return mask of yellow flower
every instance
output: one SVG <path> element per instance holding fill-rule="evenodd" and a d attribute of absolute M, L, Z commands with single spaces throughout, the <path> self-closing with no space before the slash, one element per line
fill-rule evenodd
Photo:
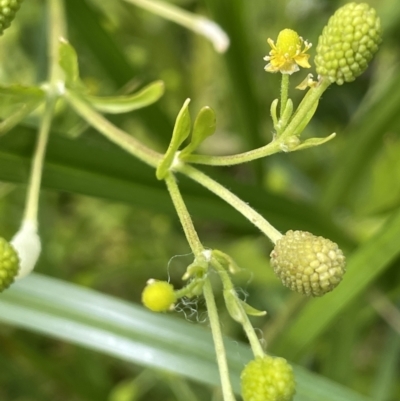
<path fill-rule="evenodd" d="M 273 40 L 269 39 L 267 40 L 272 49 L 267 56 L 263 59 L 269 62 L 264 69 L 268 72 L 277 72 L 279 71 L 283 74 L 291 74 L 299 70 L 299 66 L 305 68 L 309 68 L 311 67 L 307 59 L 311 56 L 305 53 L 310 49 L 312 44 L 305 41 L 294 31 L 290 29 L 284 29 L 279 33 L 276 45 Z M 302 48 L 304 43 L 304 48 Z"/>

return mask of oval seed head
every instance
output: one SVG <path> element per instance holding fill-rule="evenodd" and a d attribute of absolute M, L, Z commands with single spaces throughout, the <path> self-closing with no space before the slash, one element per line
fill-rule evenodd
<path fill-rule="evenodd" d="M 306 295 L 321 296 L 328 292 L 333 290 L 340 282 L 345 272 L 345 258 L 342 252 L 336 243 L 322 237 L 314 235 L 308 232 L 289 230 L 282 238 L 278 240 L 271 254 L 271 264 L 275 272 L 285 286 L 292 290 Z"/>
<path fill-rule="evenodd" d="M 18 273 L 20 265 L 18 255 L 16 251 L 11 244 L 4 239 L 0 237 L 0 292 L 6 289 L 13 283 L 14 279 Z"/>
<path fill-rule="evenodd" d="M 295 392 L 295 382 L 292 368 L 284 358 L 267 356 L 261 358 L 257 358 L 247 364 L 241 374 L 241 382 L 242 396 L 244 401 L 291 401 Z"/>
<path fill-rule="evenodd" d="M 328 77 L 331 81 L 341 85 L 345 82 L 350 82 L 363 73 L 376 52 L 381 41 L 381 29 L 380 20 L 375 10 L 365 3 L 356 3 L 352 2 L 338 9 L 333 16 L 329 19 L 328 23 L 324 28 L 317 45 L 315 61 L 317 73 L 323 77 Z"/>
<path fill-rule="evenodd" d="M 163 281 L 157 281 L 153 279 L 149 280 L 147 285 L 144 289 L 142 293 L 142 302 L 144 306 L 151 310 L 155 312 L 164 312 L 170 310 L 173 306 L 176 301 L 176 296 L 174 292 L 174 287 L 167 282 Z"/>
<path fill-rule="evenodd" d="M 14 18 L 16 13 L 20 7 L 21 4 L 23 0 L 0 0 L 0 35 L 2 35 L 5 29 L 9 27 Z"/>

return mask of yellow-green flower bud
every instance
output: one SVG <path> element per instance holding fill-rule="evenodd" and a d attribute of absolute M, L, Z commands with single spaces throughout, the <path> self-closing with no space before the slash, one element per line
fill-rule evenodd
<path fill-rule="evenodd" d="M 377 52 L 381 39 L 381 29 L 380 20 L 375 10 L 365 3 L 356 3 L 352 2 L 345 5 L 337 10 L 333 16 L 329 19 L 328 23 L 324 28 L 317 45 L 315 61 L 317 73 L 323 77 L 328 77 L 331 81 L 341 85 L 345 82 L 350 82 L 363 73 L 366 69 L 373 56 Z"/>
<path fill-rule="evenodd" d="M 152 279 L 148 281 L 148 282 L 142 293 L 142 303 L 149 309 L 155 312 L 164 312 L 170 310 L 173 306 L 176 301 L 176 297 L 173 286 L 167 282 L 163 281 L 157 281 Z"/>
<path fill-rule="evenodd" d="M 257 358 L 246 365 L 241 375 L 241 380 L 242 396 L 244 401 L 291 401 L 295 392 L 295 382 L 292 368 L 284 358 L 267 356 L 261 358 Z"/>
<path fill-rule="evenodd" d="M 0 237 L 0 292 L 8 288 L 13 282 L 18 272 L 19 268 L 19 259 L 18 255 L 16 251 L 11 244 L 4 239 Z"/>
<path fill-rule="evenodd" d="M 20 7 L 21 4 L 23 0 L 0 0 L 0 35 L 2 34 L 5 29 L 9 27 L 11 23 L 14 18 L 16 13 Z"/>
<path fill-rule="evenodd" d="M 322 237 L 314 235 L 308 232 L 289 230 L 282 238 L 278 240 L 271 254 L 271 262 L 273 269 L 284 285 L 292 290 L 306 295 L 321 296 L 328 292 L 333 290 L 340 282 L 345 272 L 345 258 L 342 252 L 336 243 Z"/>

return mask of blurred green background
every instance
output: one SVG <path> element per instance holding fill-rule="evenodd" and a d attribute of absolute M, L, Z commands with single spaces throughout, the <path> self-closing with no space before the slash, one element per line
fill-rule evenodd
<path fill-rule="evenodd" d="M 259 211 L 279 230 L 302 229 L 338 242 L 349 259 L 348 272 L 338 289 L 321 299 L 305 299 L 284 288 L 274 276 L 269 265 L 270 242 L 237 213 L 214 196 L 183 177 L 178 179 L 203 244 L 230 254 L 244 270 L 235 279 L 238 289 L 256 308 L 268 310 L 268 316 L 252 320 L 270 351 L 355 392 L 341 397 L 341 386 L 333 387 L 329 399 L 392 401 L 400 400 L 400 101 L 399 44 L 400 8 L 395 0 L 368 1 L 381 17 L 385 40 L 369 69 L 353 83 L 329 88 L 304 136 L 326 136 L 336 131 L 337 137 L 326 145 L 292 154 L 280 154 L 241 166 L 202 168 Z M 272 100 L 279 96 L 279 75 L 265 73 L 263 57 L 269 52 L 268 37 L 275 39 L 281 28 L 293 28 L 314 45 L 310 52 L 313 56 L 319 34 L 332 13 L 346 2 L 314 0 L 179 0 L 167 1 L 188 11 L 209 17 L 219 23 L 232 39 L 227 54 L 218 54 L 206 39 L 121 0 L 65 0 L 69 39 L 78 52 L 82 79 L 94 94 L 107 95 L 126 92 L 160 78 L 166 83 L 166 94 L 157 104 L 135 112 L 110 117 L 114 123 L 160 152 L 166 150 L 176 114 L 187 97 L 191 98 L 192 116 L 204 105 L 211 106 L 217 113 L 217 132 L 202 145 L 202 153 L 229 154 L 259 147 L 271 141 L 272 127 L 269 110 Z M 47 154 L 39 216 L 43 250 L 35 272 L 140 305 L 141 290 L 149 278 L 168 279 L 179 289 L 183 272 L 191 261 L 190 250 L 163 184 L 156 181 L 153 170 L 141 164 L 89 128 L 64 103 L 59 103 Z M 48 290 L 56 300 L 58 292 L 46 281 L 34 297 L 23 285 L 0 296 L 0 401 L 51 401 L 221 400 L 221 394 L 211 379 L 186 380 L 176 372 L 174 360 L 163 359 L 161 366 L 153 362 L 134 363 L 112 352 L 83 343 L 77 330 L 70 342 L 42 335 L 51 320 L 35 320 L 33 309 L 44 313 L 53 300 L 39 297 Z M 45 1 L 25 0 L 13 24 L 0 39 L 0 84 L 36 85 L 47 79 L 47 41 Z M 0 140 L 0 223 L 2 236 L 8 239 L 17 231 L 22 217 L 30 159 L 41 114 L 40 109 Z M 208 326 L 202 299 L 180 306 L 174 316 L 144 317 L 143 324 L 164 325 L 167 320 L 183 322 L 181 335 L 188 339 L 187 364 L 201 360 L 199 343 L 189 337 L 194 325 Z M 240 326 L 228 319 L 217 282 L 216 291 L 224 333 L 233 338 L 230 343 L 234 354 L 236 341 L 246 341 Z M 328 394 L 318 392 L 322 382 L 301 378 L 297 401 L 328 400 Z M 60 296 L 60 310 L 50 312 L 72 320 L 77 312 L 65 307 L 74 296 L 67 286 Z M 293 74 L 290 95 L 297 105 L 304 93 L 294 89 L 309 71 Z M 19 306 L 27 323 L 12 322 L 12 306 Z M 162 348 L 163 339 L 155 333 L 147 345 Z M 246 361 L 244 356 L 235 369 L 239 371 Z M 4 118 L 8 111 L 3 107 L 0 116 Z"/>

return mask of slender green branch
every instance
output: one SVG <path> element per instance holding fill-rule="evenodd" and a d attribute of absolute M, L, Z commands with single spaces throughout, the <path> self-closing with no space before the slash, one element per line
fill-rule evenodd
<path fill-rule="evenodd" d="M 145 163 L 156 168 L 161 160 L 163 156 L 159 153 L 147 147 L 136 139 L 114 125 L 95 110 L 80 96 L 76 93 L 70 90 L 66 90 L 64 97 L 74 110 L 85 120 L 111 141 L 119 146 Z"/>
<path fill-rule="evenodd" d="M 282 151 L 280 146 L 280 142 L 274 141 L 264 146 L 250 151 L 248 151 L 243 153 L 225 156 L 215 156 L 192 154 L 184 157 L 185 162 L 193 164 L 198 164 L 218 166 L 230 166 L 240 164 L 268 156 Z"/>
<path fill-rule="evenodd" d="M 235 399 L 229 376 L 229 371 L 224 344 L 217 310 L 211 284 L 210 279 L 206 277 L 203 292 L 206 303 L 210 325 L 212 333 L 221 380 L 221 384 L 224 401 L 235 401 Z"/>
<path fill-rule="evenodd" d="M 227 166 L 240 164 L 268 156 L 272 154 L 280 152 L 284 150 L 284 140 L 292 135 L 315 104 L 331 83 L 328 78 L 322 78 L 316 87 L 309 89 L 310 93 L 306 100 L 302 103 L 301 108 L 297 110 L 287 127 L 284 130 L 277 138 L 270 143 L 262 147 L 239 154 L 223 156 L 192 155 L 185 157 L 185 161 L 190 163 L 219 166 Z"/>
<path fill-rule="evenodd" d="M 282 234 L 271 225 L 266 219 L 238 197 L 220 184 L 208 176 L 193 167 L 186 165 L 182 165 L 177 168 L 179 172 L 187 176 L 200 184 L 224 200 L 242 214 L 266 235 L 270 238 L 273 243 L 274 243 L 282 237 Z"/>
<path fill-rule="evenodd" d="M 41 179 L 45 154 L 53 116 L 58 94 L 57 86 L 61 80 L 60 70 L 58 64 L 58 52 L 59 38 L 64 37 L 66 33 L 65 26 L 64 10 L 62 0 L 49 0 L 47 3 L 49 18 L 48 36 L 49 38 L 49 87 L 46 101 L 44 114 L 40 125 L 36 147 L 32 162 L 24 214 L 24 220 L 28 220 L 32 222 L 36 228 L 37 222 L 38 207 Z"/>
<path fill-rule="evenodd" d="M 172 173 L 168 173 L 164 180 L 165 180 L 168 190 L 179 218 L 182 226 L 185 233 L 186 238 L 195 256 L 195 257 L 199 257 L 204 250 L 196 231 L 191 218 L 188 210 L 185 204 L 174 176 Z"/>

